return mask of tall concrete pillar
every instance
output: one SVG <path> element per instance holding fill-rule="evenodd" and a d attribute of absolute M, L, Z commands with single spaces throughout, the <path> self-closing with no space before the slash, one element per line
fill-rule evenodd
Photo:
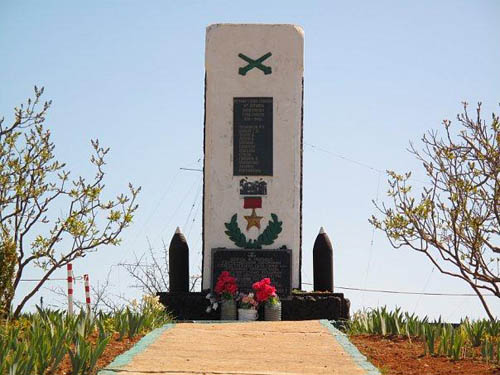
<path fill-rule="evenodd" d="M 263 249 L 272 251 L 284 248 L 290 250 L 287 279 L 292 288 L 300 288 L 301 261 L 302 201 L 302 119 L 304 55 L 304 32 L 299 26 L 287 24 L 214 24 L 207 27 L 205 63 L 206 67 L 204 149 L 203 238 L 203 274 L 202 289 L 212 288 L 216 277 L 214 270 L 221 264 L 221 260 L 212 255 L 220 248 L 231 250 Z M 262 253 L 254 253 L 263 274 L 271 275 L 276 269 Z M 239 275 L 242 283 L 244 275 Z"/>

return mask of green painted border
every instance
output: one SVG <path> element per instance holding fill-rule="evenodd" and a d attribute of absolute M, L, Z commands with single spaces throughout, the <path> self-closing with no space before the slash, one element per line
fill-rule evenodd
<path fill-rule="evenodd" d="M 358 349 L 351 343 L 347 336 L 332 325 L 328 320 L 323 319 L 319 322 L 327 328 L 337 341 L 343 348 L 353 359 L 359 366 L 365 370 L 367 374 L 372 375 L 381 375 L 380 371 L 371 363 L 367 359 L 364 355 L 360 353 Z"/>
<path fill-rule="evenodd" d="M 108 366 L 99 371 L 98 370 L 98 375 L 114 375 L 123 367 L 130 363 L 135 356 L 143 351 L 150 345 L 164 332 L 174 327 L 176 323 L 169 323 L 154 330 L 147 334 L 129 350 L 116 357 Z"/>

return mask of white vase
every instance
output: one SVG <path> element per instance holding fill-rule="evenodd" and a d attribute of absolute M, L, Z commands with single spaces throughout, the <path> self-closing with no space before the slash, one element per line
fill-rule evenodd
<path fill-rule="evenodd" d="M 240 309 L 242 308 L 238 309 L 238 320 L 243 321 L 253 321 L 257 320 L 257 311 L 254 309 Z"/>

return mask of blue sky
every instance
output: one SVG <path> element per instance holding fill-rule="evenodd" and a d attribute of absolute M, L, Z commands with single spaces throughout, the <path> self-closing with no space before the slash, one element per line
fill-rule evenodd
<path fill-rule="evenodd" d="M 457 293 L 470 293 L 465 283 L 443 277 L 421 256 L 404 249 L 393 250 L 382 233 L 374 233 L 367 219 L 375 212 L 371 199 L 386 200 L 387 178 L 376 170 L 414 171 L 415 186 L 426 180 L 422 170 L 407 150 L 409 139 L 417 142 L 425 131 L 439 128 L 443 118 L 454 119 L 464 99 L 472 104 L 482 100 L 485 118 L 498 109 L 500 81 L 500 30 L 498 23 L 500 4 L 496 1 L 277 1 L 273 2 L 213 1 L 100 1 L 74 2 L 52 1 L 5 1 L 0 2 L 0 114 L 12 120 L 12 108 L 28 98 L 34 84 L 46 87 L 45 97 L 54 101 L 46 123 L 51 127 L 58 158 L 66 162 L 74 174 L 89 175 L 90 138 L 97 138 L 111 149 L 107 166 L 107 191 L 111 195 L 125 190 L 128 181 L 143 187 L 135 223 L 123 236 L 123 244 L 117 248 L 105 248 L 74 264 L 76 274 L 89 273 L 93 281 L 102 280 L 111 266 L 146 251 L 148 238 L 154 248 L 159 248 L 162 240 L 169 241 L 177 225 L 182 227 L 191 248 L 191 271 L 196 274 L 201 262 L 201 172 L 179 172 L 180 167 L 202 168 L 204 46 L 206 26 L 212 23 L 295 23 L 305 30 L 304 171 L 303 281 L 312 281 L 312 246 L 320 226 L 324 226 L 335 247 L 335 282 L 337 286 Z M 344 291 L 355 309 L 380 305 L 400 306 L 409 311 L 456 321 L 465 316 L 485 316 L 477 299 L 468 297 L 421 297 Z M 137 296 L 126 273 L 113 266 L 112 281 L 116 292 Z M 500 311 L 500 304 L 491 300 L 493 310 Z M 51 294 L 45 290 L 40 293 L 50 300 Z M 347 160 L 358 161 L 374 169 Z"/>

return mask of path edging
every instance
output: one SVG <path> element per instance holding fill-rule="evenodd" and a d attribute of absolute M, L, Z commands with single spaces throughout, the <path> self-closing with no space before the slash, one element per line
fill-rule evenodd
<path fill-rule="evenodd" d="M 357 365 L 358 365 L 366 371 L 368 375 L 381 375 L 380 371 L 358 350 L 356 346 L 351 343 L 347 336 L 336 328 L 326 319 L 323 319 L 319 322 L 324 326 L 325 326 L 336 340 L 343 348 L 348 355 L 350 355 Z"/>
<path fill-rule="evenodd" d="M 161 327 L 155 329 L 147 334 L 140 340 L 131 348 L 125 352 L 116 357 L 113 361 L 104 368 L 98 371 L 98 375 L 115 375 L 120 368 L 125 366 L 129 364 L 135 356 L 143 351 L 150 345 L 155 342 L 158 337 L 165 331 L 174 327 L 176 323 L 168 323 Z"/>

